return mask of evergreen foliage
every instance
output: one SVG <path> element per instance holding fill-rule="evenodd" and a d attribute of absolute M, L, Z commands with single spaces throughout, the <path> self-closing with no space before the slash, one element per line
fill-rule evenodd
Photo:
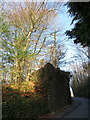
<path fill-rule="evenodd" d="M 76 43 L 80 43 L 84 46 L 90 46 L 90 2 L 68 2 L 67 4 L 68 10 L 69 8 L 68 12 L 73 18 L 72 23 L 71 23 L 72 25 L 74 21 L 75 23 L 75 25 L 73 29 L 72 30 L 68 30 L 66 31 L 66 35 L 70 36 L 68 37 L 70 38 L 74 38 L 74 42 Z"/>

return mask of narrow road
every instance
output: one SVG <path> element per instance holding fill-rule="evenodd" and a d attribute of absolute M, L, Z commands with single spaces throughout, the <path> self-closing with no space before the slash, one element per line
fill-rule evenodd
<path fill-rule="evenodd" d="M 90 98 L 89 100 L 85 98 L 75 98 L 73 99 L 77 102 L 78 101 L 81 103 L 79 105 L 70 112 L 66 114 L 62 117 L 61 116 L 59 113 L 55 118 L 88 118 L 89 116 L 88 117 L 89 113 L 90 103 Z"/>

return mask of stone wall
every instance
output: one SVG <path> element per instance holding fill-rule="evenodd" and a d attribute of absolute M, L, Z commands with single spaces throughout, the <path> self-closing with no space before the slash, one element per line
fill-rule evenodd
<path fill-rule="evenodd" d="M 48 63 L 44 66 L 44 67 L 40 69 L 33 73 L 32 78 L 35 82 L 36 80 L 36 91 L 40 93 L 42 95 L 43 99 L 45 99 L 48 103 L 48 107 L 50 112 L 52 112 L 61 108 L 71 103 L 71 99 L 69 85 L 69 73 L 67 72 L 62 71 L 57 68 L 57 70 L 52 64 Z"/>

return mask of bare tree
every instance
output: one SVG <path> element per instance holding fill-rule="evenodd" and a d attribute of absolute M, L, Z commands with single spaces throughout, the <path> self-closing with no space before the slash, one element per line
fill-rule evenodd
<path fill-rule="evenodd" d="M 8 53 L 10 57 L 10 61 L 11 59 L 13 60 L 13 64 L 11 68 L 11 72 L 10 73 L 12 74 L 14 81 L 15 81 L 19 83 L 24 80 L 26 80 L 28 81 L 30 76 L 30 72 L 33 68 L 35 64 L 35 63 L 38 59 L 36 58 L 39 57 L 42 51 L 44 50 L 45 46 L 45 42 L 48 41 L 48 38 L 53 31 L 52 30 L 52 23 L 54 19 L 57 15 L 57 10 L 60 6 L 60 4 L 58 3 L 53 3 L 53 4 L 46 2 L 42 1 L 44 2 L 34 2 L 14 3 L 14 2 L 9 4 L 9 11 L 6 16 L 5 18 L 7 22 L 9 25 L 11 32 L 10 31 L 10 36 L 8 40 L 4 38 L 3 41 L 6 43 L 4 49 L 6 49 L 7 44 L 10 51 L 8 50 Z"/>

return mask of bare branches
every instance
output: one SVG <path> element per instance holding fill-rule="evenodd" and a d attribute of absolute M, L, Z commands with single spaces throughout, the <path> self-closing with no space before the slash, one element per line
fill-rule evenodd
<path fill-rule="evenodd" d="M 44 43 L 52 41 L 50 38 L 51 36 L 57 32 L 59 31 L 57 29 L 54 33 L 52 29 L 51 29 L 53 25 L 52 23 L 58 14 L 57 13 L 57 9 L 59 5 L 60 4 L 55 3 L 51 4 L 45 0 L 42 1 L 44 2 L 36 2 L 33 0 L 32 1 L 34 2 L 28 2 L 27 0 L 24 2 L 20 3 L 11 3 L 7 5 L 9 5 L 7 14 L 6 15 L 5 19 L 10 27 L 10 37 L 4 37 L 5 40 L 2 39 L 4 43 L 6 42 L 8 47 L 5 46 L 4 48 L 5 50 L 9 49 L 8 52 L 8 56 L 4 51 L 3 56 L 5 53 L 6 57 L 11 61 L 13 57 L 13 60 L 12 67 L 8 68 L 10 69 L 10 74 L 13 74 L 13 76 L 11 75 L 13 78 L 14 82 L 20 82 L 24 79 L 25 80 L 29 80 L 30 74 L 30 73 L 35 65 L 36 62 L 40 61 L 39 58 L 40 60 L 39 56 L 44 56 L 44 52 L 46 55 L 48 52 L 47 50 L 47 53 L 45 53 L 48 48 L 48 47 L 49 46 Z M 11 40 L 11 44 L 10 42 Z"/>
<path fill-rule="evenodd" d="M 39 36 L 38 37 L 37 41 L 35 45 L 34 52 L 36 52 L 37 45 L 43 32 L 44 30 L 43 28 L 42 31 L 41 31 Z"/>
<path fill-rule="evenodd" d="M 40 53 L 44 45 L 45 41 L 47 37 L 45 37 L 42 43 L 42 45 L 38 52 L 36 53 L 39 54 Z"/>

